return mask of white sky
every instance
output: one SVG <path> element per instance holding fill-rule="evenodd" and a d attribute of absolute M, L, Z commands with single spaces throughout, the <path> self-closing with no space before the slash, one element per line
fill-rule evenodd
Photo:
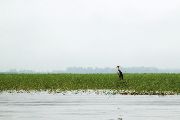
<path fill-rule="evenodd" d="M 139 66 L 165 68 L 180 68 L 180 0 L 0 0 L 0 70 L 5 70 L 14 68 L 19 69 L 46 70 L 60 70 L 70 66 L 95 67 L 112 67 L 119 65 L 126 67 Z"/>

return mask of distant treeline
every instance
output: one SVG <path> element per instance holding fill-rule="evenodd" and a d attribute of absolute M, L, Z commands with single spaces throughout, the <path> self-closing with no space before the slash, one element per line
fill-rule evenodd
<path fill-rule="evenodd" d="M 4 71 L 0 72 L 1 73 L 85 73 L 83 74 L 88 73 L 116 73 L 117 69 L 115 68 L 99 68 L 95 67 L 97 68 L 89 67 L 70 67 L 65 70 L 59 70 L 45 71 L 41 71 L 25 70 L 21 70 L 13 69 L 6 71 Z M 160 69 L 153 67 L 124 67 L 120 69 L 124 72 L 122 73 L 180 73 L 180 69 Z"/>

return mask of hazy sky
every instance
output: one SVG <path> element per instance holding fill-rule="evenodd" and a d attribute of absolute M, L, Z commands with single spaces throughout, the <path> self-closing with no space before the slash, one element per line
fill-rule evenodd
<path fill-rule="evenodd" d="M 19 69 L 46 70 L 51 70 L 64 69 L 71 66 L 94 67 L 113 67 L 116 65 L 120 65 L 125 67 L 136 66 L 154 67 L 163 68 L 180 68 L 180 0 L 0 0 L 0 70 L 5 70 L 14 68 Z"/>

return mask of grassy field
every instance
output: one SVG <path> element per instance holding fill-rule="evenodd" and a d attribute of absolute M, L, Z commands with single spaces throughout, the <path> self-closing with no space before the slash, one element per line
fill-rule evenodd
<path fill-rule="evenodd" d="M 117 79 L 119 77 L 115 74 L 0 74 L 0 91 L 9 91 L 13 90 L 20 91 L 20 90 L 29 91 L 33 90 L 38 91 L 42 91 L 46 90 L 51 91 L 55 91 L 78 90 L 86 90 L 91 89 L 96 90 L 109 89 L 113 91 L 119 92 L 123 94 L 179 94 L 180 92 L 180 74 L 125 74 L 124 77 L 125 79 L 121 81 Z"/>

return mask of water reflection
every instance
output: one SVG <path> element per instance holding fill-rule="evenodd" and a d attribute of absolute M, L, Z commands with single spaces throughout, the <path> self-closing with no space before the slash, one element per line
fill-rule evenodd
<path fill-rule="evenodd" d="M 180 120 L 180 96 L 140 96 L 118 95 L 105 95 L 83 94 L 82 95 L 76 94 L 77 95 L 69 94 L 65 95 L 59 94 L 37 93 L 12 93 L 14 94 L 6 93 L 2 93 L 0 96 L 0 120 L 11 120 L 9 119 L 18 120 L 50 120 L 48 119 L 57 120 L 115 120 L 172 120 Z"/>

